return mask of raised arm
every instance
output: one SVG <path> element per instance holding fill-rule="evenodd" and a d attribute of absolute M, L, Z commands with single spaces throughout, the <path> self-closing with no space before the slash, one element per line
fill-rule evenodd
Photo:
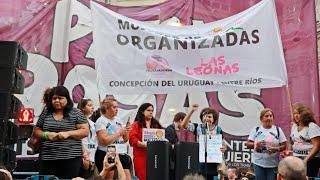
<path fill-rule="evenodd" d="M 115 161 L 115 165 L 117 169 L 118 179 L 121 180 L 126 180 L 126 175 L 122 165 L 118 154 L 116 154 Z"/>
<path fill-rule="evenodd" d="M 190 112 L 188 112 L 184 119 L 182 121 L 181 126 L 185 129 L 189 128 L 188 127 L 188 125 L 190 121 L 190 119 L 192 115 L 199 107 L 199 105 L 197 104 L 192 104 L 192 108 Z"/>

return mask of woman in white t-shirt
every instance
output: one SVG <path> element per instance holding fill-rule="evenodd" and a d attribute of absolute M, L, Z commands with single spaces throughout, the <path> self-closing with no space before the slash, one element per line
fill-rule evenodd
<path fill-rule="evenodd" d="M 112 145 L 115 147 L 116 151 L 119 155 L 120 161 L 124 170 L 126 175 L 126 179 L 131 179 L 130 169 L 132 164 L 131 158 L 128 154 L 128 146 L 127 142 L 129 138 L 129 134 L 130 126 L 125 124 L 117 117 L 118 109 L 118 104 L 117 100 L 112 97 L 106 97 L 101 103 L 101 115 L 96 122 L 96 131 L 98 143 L 98 148 L 95 155 L 95 161 L 97 167 L 100 173 L 103 168 L 103 160 L 106 155 L 108 151 L 108 146 Z M 107 179 L 115 177 L 114 170 L 107 175 Z"/>
<path fill-rule="evenodd" d="M 276 179 L 277 168 L 279 161 L 279 152 L 280 152 L 286 149 L 286 138 L 281 128 L 273 125 L 274 118 L 274 114 L 272 110 L 268 108 L 264 108 L 260 113 L 260 118 L 262 125 L 259 126 L 252 129 L 249 135 L 246 145 L 249 149 L 254 149 L 252 156 L 252 160 L 254 171 L 255 171 L 256 179 L 261 180 L 272 180 Z"/>
<path fill-rule="evenodd" d="M 314 113 L 308 107 L 303 104 L 298 103 L 293 106 L 293 124 L 291 129 L 291 133 L 290 137 L 292 146 L 292 151 L 293 155 L 300 158 L 304 160 L 305 164 L 307 164 L 307 176 L 312 177 L 317 177 L 320 166 L 320 154 L 319 150 L 320 142 L 320 128 L 316 123 L 314 117 Z"/>
<path fill-rule="evenodd" d="M 92 114 L 94 110 L 94 108 L 93 103 L 91 99 L 81 99 L 79 103 L 78 104 L 77 108 L 81 110 L 84 115 L 85 119 L 87 119 L 89 126 L 89 132 L 88 136 L 82 139 L 83 157 L 83 164 L 82 168 L 80 172 L 81 177 L 86 178 L 88 178 L 93 175 L 95 167 L 95 160 L 94 158 L 97 147 L 97 143 L 95 127 L 95 123 L 90 119 L 89 118 Z"/>

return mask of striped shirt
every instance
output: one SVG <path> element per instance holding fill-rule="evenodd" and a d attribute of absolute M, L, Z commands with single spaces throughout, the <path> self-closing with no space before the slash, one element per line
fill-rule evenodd
<path fill-rule="evenodd" d="M 40 144 L 40 154 L 39 156 L 41 160 L 48 160 L 69 159 L 83 156 L 82 155 L 82 149 L 81 140 L 71 139 L 73 138 L 69 138 L 64 140 L 50 141 L 42 141 Z M 88 122 L 84 117 L 82 112 L 78 109 L 74 108 L 69 112 L 69 117 L 64 117 L 60 120 L 55 120 L 53 114 L 46 111 L 45 109 L 40 116 L 36 125 L 36 126 L 40 128 L 44 131 L 55 132 L 62 132 L 76 130 L 76 124 L 83 124 Z"/>

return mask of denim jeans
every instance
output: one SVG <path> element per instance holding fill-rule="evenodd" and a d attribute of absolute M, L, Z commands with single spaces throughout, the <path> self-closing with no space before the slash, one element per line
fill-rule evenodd
<path fill-rule="evenodd" d="M 258 180 L 276 180 L 277 168 L 278 167 L 270 168 L 266 168 L 259 166 L 255 164 L 253 164 L 253 166 L 255 174 L 255 179 Z"/>

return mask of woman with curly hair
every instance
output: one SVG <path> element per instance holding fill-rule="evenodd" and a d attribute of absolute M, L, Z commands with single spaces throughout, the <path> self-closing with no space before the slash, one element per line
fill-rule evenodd
<path fill-rule="evenodd" d="M 210 107 L 206 107 L 201 110 L 200 115 L 200 119 L 202 123 L 197 128 L 197 133 L 199 136 L 204 135 L 208 135 L 212 136 L 221 135 L 223 140 L 223 131 L 219 125 L 218 127 L 219 114 L 216 110 Z M 207 180 L 212 179 L 216 176 L 218 175 L 218 163 L 200 163 L 200 171 L 202 175 L 206 177 Z M 220 152 L 224 153 L 226 149 L 224 145 L 220 148 Z M 198 140 L 199 142 L 199 137 Z"/>
<path fill-rule="evenodd" d="M 303 104 L 298 103 L 293 106 L 293 124 L 291 129 L 291 133 L 290 137 L 292 146 L 293 155 L 300 158 L 304 161 L 307 166 L 307 175 L 310 177 L 317 177 L 320 166 L 320 155 L 319 151 L 320 141 L 320 130 L 319 126 L 315 122 L 314 114 L 310 108 Z"/>

